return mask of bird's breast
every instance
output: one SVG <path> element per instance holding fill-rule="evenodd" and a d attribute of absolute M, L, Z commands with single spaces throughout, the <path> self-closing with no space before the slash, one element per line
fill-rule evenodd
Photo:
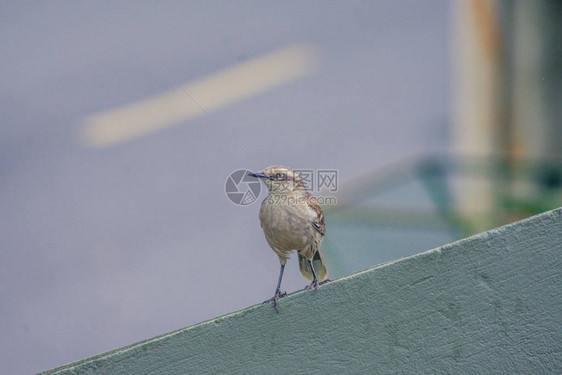
<path fill-rule="evenodd" d="M 275 198 L 275 196 L 269 195 L 262 204 L 260 211 L 260 222 L 265 234 L 267 240 L 271 246 L 283 251 L 298 250 L 304 249 L 310 242 L 312 226 L 312 221 L 310 217 L 310 210 L 306 203 L 302 204 L 296 203 L 284 202 Z"/>

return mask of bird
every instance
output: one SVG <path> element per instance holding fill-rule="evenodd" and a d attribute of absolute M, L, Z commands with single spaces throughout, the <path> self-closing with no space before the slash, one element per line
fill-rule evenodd
<path fill-rule="evenodd" d="M 297 252 L 300 271 L 305 278 L 311 281 L 310 285 L 306 287 L 316 289 L 327 281 L 328 272 L 320 250 L 321 243 L 326 233 L 326 227 L 324 215 L 316 197 L 308 192 L 299 174 L 291 168 L 283 165 L 272 165 L 258 173 L 250 172 L 248 175 L 259 179 L 264 182 L 268 190 L 268 196 L 263 200 L 259 214 L 259 218 L 266 240 L 279 259 L 280 263 L 280 270 L 277 286 L 273 297 L 263 303 L 273 302 L 274 309 L 278 313 L 278 299 L 286 296 L 286 292 L 281 292 L 281 285 L 284 269 L 290 254 L 293 250 Z"/>

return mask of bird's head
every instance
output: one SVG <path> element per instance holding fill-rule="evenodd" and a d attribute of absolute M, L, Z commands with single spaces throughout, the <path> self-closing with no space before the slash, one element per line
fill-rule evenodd
<path fill-rule="evenodd" d="M 251 173 L 248 175 L 261 179 L 265 184 L 270 192 L 279 193 L 288 192 L 298 190 L 305 190 L 304 184 L 301 179 L 298 173 L 289 167 L 280 165 L 266 167 L 262 172 L 256 173 Z"/>

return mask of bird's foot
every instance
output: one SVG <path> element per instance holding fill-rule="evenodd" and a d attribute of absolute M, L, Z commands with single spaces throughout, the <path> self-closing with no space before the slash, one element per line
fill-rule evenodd
<path fill-rule="evenodd" d="M 305 287 L 305 290 L 314 288 L 316 290 L 319 288 L 317 287 L 325 284 L 331 281 L 332 280 L 327 279 L 321 282 L 319 282 L 316 280 L 314 281 L 309 285 Z"/>
<path fill-rule="evenodd" d="M 311 284 L 305 287 L 305 290 L 314 288 L 316 290 L 319 288 L 317 287 L 321 284 L 316 280 L 314 280 Z"/>
<path fill-rule="evenodd" d="M 275 308 L 276 313 L 279 313 L 277 302 L 279 299 L 284 297 L 288 295 L 287 294 L 286 292 L 282 292 L 279 290 L 277 290 L 272 298 L 269 299 L 263 302 L 263 304 L 267 304 L 268 303 L 273 302 L 274 310 Z"/>

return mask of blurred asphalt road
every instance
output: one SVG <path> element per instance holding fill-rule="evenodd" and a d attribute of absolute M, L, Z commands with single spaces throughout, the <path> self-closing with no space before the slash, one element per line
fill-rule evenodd
<path fill-rule="evenodd" d="M 0 225 L 0 307 L 1 311 L 0 374 L 35 373 L 261 302 L 272 295 L 279 262 L 266 243 L 257 218 L 259 203 L 242 207 L 232 204 L 223 192 L 228 174 L 242 168 L 257 170 L 271 164 L 284 164 L 299 168 L 337 168 L 342 190 L 347 179 L 405 157 L 448 147 L 450 47 L 449 2 L 387 1 L 361 2 L 95 2 L 4 2 L 0 7 L 1 48 Z M 292 77 L 253 91 L 246 87 L 247 79 L 224 95 L 229 100 L 216 104 L 199 103 L 191 116 L 116 143 L 92 147 L 83 141 L 87 118 L 180 90 L 231 68 L 294 45 L 306 45 L 314 54 L 314 64 Z M 290 292 L 307 285 L 294 263 L 288 263 L 283 288 Z M 186 106 L 193 106 L 198 97 L 183 96 Z"/>

